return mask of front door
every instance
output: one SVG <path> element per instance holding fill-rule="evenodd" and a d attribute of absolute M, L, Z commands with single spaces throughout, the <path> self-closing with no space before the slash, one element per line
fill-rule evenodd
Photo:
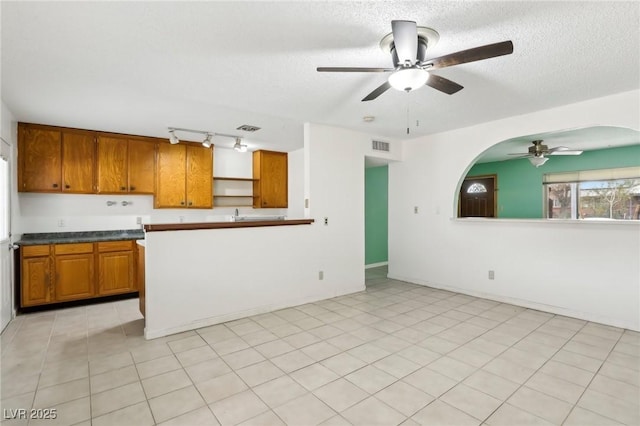
<path fill-rule="evenodd" d="M 10 176 L 9 169 L 10 147 L 4 140 L 0 139 L 0 332 L 4 329 L 12 318 L 13 314 L 12 283 L 12 257 L 10 249 L 11 245 L 10 236 L 10 224 L 9 220 L 10 212 Z"/>
<path fill-rule="evenodd" d="M 495 176 L 484 176 L 480 177 L 470 177 L 465 179 L 461 187 L 459 202 L 460 204 L 460 212 L 459 217 L 495 217 Z"/>

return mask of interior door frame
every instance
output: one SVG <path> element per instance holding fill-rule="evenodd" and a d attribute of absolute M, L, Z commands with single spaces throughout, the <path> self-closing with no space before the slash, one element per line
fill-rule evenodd
<path fill-rule="evenodd" d="M 460 185 L 458 192 L 458 196 L 457 217 L 460 218 L 461 217 L 462 189 L 464 185 L 465 181 L 469 180 L 480 179 L 493 179 L 494 196 L 493 199 L 494 218 L 498 218 L 498 182 L 498 178 L 497 174 L 486 174 L 484 175 L 465 176 Z"/>
<path fill-rule="evenodd" d="M 8 300 L 4 300 L 4 298 L 0 297 L 0 310 L 2 310 L 4 303 L 8 303 L 9 307 L 8 321 L 5 325 L 0 317 L 0 331 L 1 333 L 11 320 L 15 318 L 16 310 L 15 300 L 14 263 L 15 259 L 14 254 L 12 238 L 12 210 L 11 206 L 13 185 L 12 174 L 12 161 L 14 153 L 12 145 L 7 142 L 0 136 L 0 151 L 6 153 L 6 155 L 1 155 L 0 161 L 6 161 L 6 180 L 5 185 L 6 195 L 7 233 L 6 240 L 0 236 L 0 250 L 5 251 L 4 255 L 8 256 L 8 271 L 6 272 L 8 279 L 7 283 L 2 282 L 3 277 L 0 275 L 0 292 L 4 294 L 4 285 L 8 286 Z M 2 312 L 3 316 L 6 313 Z"/>

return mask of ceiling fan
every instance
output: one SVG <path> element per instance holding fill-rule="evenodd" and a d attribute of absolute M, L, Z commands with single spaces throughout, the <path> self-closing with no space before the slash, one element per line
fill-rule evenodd
<path fill-rule="evenodd" d="M 425 27 L 418 27 L 415 21 L 393 20 L 392 25 L 392 32 L 386 35 L 380 42 L 380 47 L 386 52 L 391 53 L 394 68 L 339 67 L 318 67 L 317 72 L 361 72 L 392 73 L 387 81 L 367 95 L 362 101 L 369 101 L 375 99 L 391 87 L 401 91 L 409 92 L 426 85 L 450 95 L 455 93 L 462 89 L 461 85 L 432 73 L 431 71 L 450 66 L 482 60 L 513 53 L 513 42 L 507 41 L 491 44 L 457 52 L 436 58 L 426 59 L 427 49 L 434 46 L 439 39 L 439 35 L 435 30 Z"/>
<path fill-rule="evenodd" d="M 534 166 L 539 167 L 546 163 L 549 155 L 580 155 L 584 152 L 581 150 L 573 150 L 567 147 L 561 146 L 550 148 L 546 145 L 543 144 L 543 140 L 535 140 L 531 142 L 534 146 L 530 146 L 527 153 L 513 153 L 507 154 L 519 158 L 529 158 L 530 161 Z"/>

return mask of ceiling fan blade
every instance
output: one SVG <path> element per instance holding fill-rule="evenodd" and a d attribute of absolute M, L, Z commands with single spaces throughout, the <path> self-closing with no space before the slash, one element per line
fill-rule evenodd
<path fill-rule="evenodd" d="M 450 80 L 434 74 L 430 73 L 426 85 L 445 93 L 451 95 L 457 92 L 464 87 Z"/>
<path fill-rule="evenodd" d="M 555 149 L 550 149 L 548 153 L 550 155 L 563 155 L 567 156 L 576 155 L 580 155 L 584 152 L 580 150 L 563 149 L 565 150 L 558 150 L 554 148 Z"/>
<path fill-rule="evenodd" d="M 437 58 L 432 59 L 425 61 L 422 65 L 431 65 L 428 69 L 437 69 L 455 65 L 477 61 L 510 54 L 513 52 L 513 43 L 510 41 L 505 41 L 497 43 L 478 47 L 457 52 Z"/>
<path fill-rule="evenodd" d="M 506 155 L 513 156 L 515 156 L 512 158 L 523 158 L 532 157 L 533 155 L 533 154 L 515 153 L 510 153 Z"/>
<path fill-rule="evenodd" d="M 396 70 L 393 68 L 376 68 L 370 67 L 372 68 L 362 67 L 317 67 L 317 72 L 391 72 Z"/>
<path fill-rule="evenodd" d="M 374 90 L 364 98 L 362 100 L 363 102 L 366 101 L 374 100 L 375 99 L 390 88 L 391 87 L 390 83 L 387 81 Z"/>
<path fill-rule="evenodd" d="M 416 63 L 417 59 L 418 38 L 416 22 L 410 21 L 394 20 L 392 22 L 393 42 L 400 65 L 403 65 L 408 62 L 412 65 Z"/>

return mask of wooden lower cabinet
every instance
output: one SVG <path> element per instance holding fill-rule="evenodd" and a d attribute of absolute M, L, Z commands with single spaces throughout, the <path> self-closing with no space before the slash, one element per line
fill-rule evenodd
<path fill-rule="evenodd" d="M 25 246 L 21 248 L 21 273 L 20 277 L 21 307 L 26 307 L 128 293 L 136 292 L 136 262 L 134 248 L 135 241 L 123 241 Z"/>
<path fill-rule="evenodd" d="M 50 270 L 50 259 L 48 255 L 45 257 L 40 257 L 26 258 L 22 260 L 22 277 L 21 306 L 25 307 L 51 303 Z"/>
<path fill-rule="evenodd" d="M 76 254 L 55 256 L 55 270 L 56 272 L 54 290 L 56 301 L 68 301 L 94 297 L 95 293 L 95 278 L 94 257 L 93 253 L 87 253 L 85 254 Z"/>
<path fill-rule="evenodd" d="M 127 251 L 125 252 L 99 253 L 98 257 L 99 261 L 98 287 L 100 295 L 110 295 L 136 291 L 134 276 L 134 258 L 133 251 Z"/>

